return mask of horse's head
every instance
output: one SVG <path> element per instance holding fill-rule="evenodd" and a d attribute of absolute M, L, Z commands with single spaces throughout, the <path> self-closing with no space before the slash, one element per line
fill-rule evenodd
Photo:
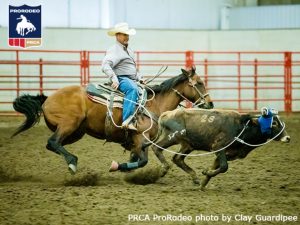
<path fill-rule="evenodd" d="M 201 108 L 210 109 L 214 107 L 213 102 L 212 102 L 204 84 L 204 83 L 201 79 L 196 73 L 196 68 L 193 66 L 191 70 L 187 70 L 181 69 L 183 75 L 187 78 L 184 82 L 183 84 L 182 95 L 187 99 L 193 103 L 193 107 L 197 107 Z"/>

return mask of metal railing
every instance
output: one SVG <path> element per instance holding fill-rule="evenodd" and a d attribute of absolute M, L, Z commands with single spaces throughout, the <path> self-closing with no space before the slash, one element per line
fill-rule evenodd
<path fill-rule="evenodd" d="M 159 83 L 164 79 L 180 74 L 180 68 L 188 68 L 195 65 L 197 69 L 197 73 L 201 76 L 210 92 L 213 101 L 223 108 L 233 108 L 239 110 L 258 110 L 262 104 L 277 105 L 286 112 L 299 111 L 300 90 L 300 52 L 222 52 L 200 51 L 136 51 L 136 61 L 139 71 L 147 77 L 153 77 L 162 65 L 168 65 L 169 69 L 153 82 Z M 107 78 L 101 71 L 101 61 L 106 51 L 78 51 L 44 50 L 22 50 L 0 49 L 0 113 L 13 112 L 11 104 L 15 97 L 23 93 L 44 93 L 48 95 L 59 88 L 73 84 L 80 85 L 85 85 L 90 82 L 104 82 Z"/>

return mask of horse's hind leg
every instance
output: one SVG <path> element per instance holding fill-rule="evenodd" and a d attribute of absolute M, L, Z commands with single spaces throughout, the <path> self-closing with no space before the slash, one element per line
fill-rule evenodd
<path fill-rule="evenodd" d="M 200 181 L 195 171 L 184 162 L 185 157 L 194 150 L 190 147 L 190 145 L 183 143 L 180 150 L 181 151 L 177 152 L 182 154 L 177 154 L 173 156 L 173 162 L 179 167 L 189 174 L 192 178 L 194 184 L 200 184 Z"/>
<path fill-rule="evenodd" d="M 77 169 L 77 163 L 78 159 L 77 156 L 74 155 L 70 153 L 62 146 L 61 141 L 59 137 L 56 132 L 48 139 L 48 142 L 46 148 L 52 151 L 63 156 L 64 156 L 65 159 L 68 165 L 69 169 L 72 174 L 76 174 L 75 173 Z"/>
<path fill-rule="evenodd" d="M 64 124 L 64 126 L 62 126 L 58 127 L 54 134 L 48 139 L 48 142 L 46 147 L 47 149 L 52 151 L 63 156 L 68 164 L 69 170 L 72 174 L 75 174 L 77 169 L 77 165 L 78 157 L 68 152 L 63 146 L 63 144 L 67 143 L 69 144 L 74 142 L 78 140 L 83 136 L 84 132 L 78 132 L 78 127 L 77 125 L 74 129 L 74 126 Z"/>

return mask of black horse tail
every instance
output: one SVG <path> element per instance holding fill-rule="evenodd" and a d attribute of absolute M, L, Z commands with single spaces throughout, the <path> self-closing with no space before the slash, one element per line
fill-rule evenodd
<path fill-rule="evenodd" d="M 24 122 L 17 130 L 12 136 L 13 137 L 22 132 L 30 128 L 36 124 L 39 120 L 43 110 L 42 109 L 42 105 L 48 97 L 43 94 L 39 94 L 36 96 L 26 94 L 16 98 L 13 103 L 13 107 L 16 111 L 21 113 L 25 115 L 26 116 L 26 120 Z"/>

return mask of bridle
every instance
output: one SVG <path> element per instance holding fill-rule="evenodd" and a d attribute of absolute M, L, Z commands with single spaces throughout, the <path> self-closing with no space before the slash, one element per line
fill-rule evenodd
<path fill-rule="evenodd" d="M 192 103 L 192 107 L 198 107 L 204 104 L 205 104 L 205 99 L 208 95 L 209 97 L 209 93 L 202 94 L 197 88 L 193 82 L 192 81 L 190 77 L 189 80 L 189 85 L 194 88 L 199 95 L 199 98 L 194 102 L 192 102 L 188 99 L 176 89 L 172 88 L 172 90 L 182 98 L 187 101 Z"/>

